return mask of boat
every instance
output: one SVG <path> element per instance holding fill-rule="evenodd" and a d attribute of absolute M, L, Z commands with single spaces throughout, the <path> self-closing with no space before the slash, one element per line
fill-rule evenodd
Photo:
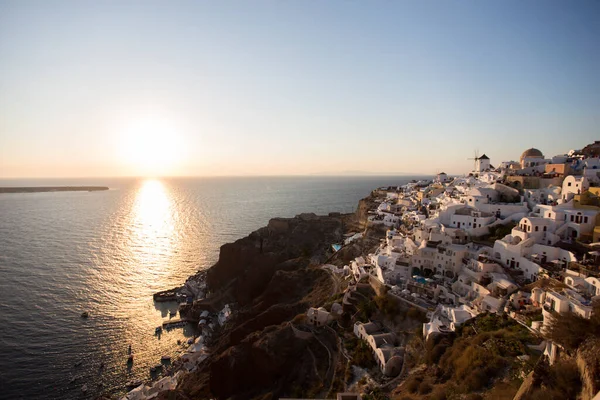
<path fill-rule="evenodd" d="M 87 318 L 89 317 L 89 313 L 86 311 L 84 311 L 81 315 L 82 318 Z"/>
<path fill-rule="evenodd" d="M 129 364 L 133 363 L 134 359 L 134 358 L 133 354 L 132 354 L 128 356 L 127 363 Z"/>
<path fill-rule="evenodd" d="M 171 361 L 171 357 L 167 355 L 163 355 L 161 358 L 161 362 L 169 362 Z"/>

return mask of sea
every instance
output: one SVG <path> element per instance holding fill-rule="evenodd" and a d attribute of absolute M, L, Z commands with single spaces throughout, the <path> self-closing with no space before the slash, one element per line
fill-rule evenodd
<path fill-rule="evenodd" d="M 238 239 L 267 224 L 271 217 L 291 217 L 304 212 L 322 213 L 355 211 L 358 201 L 379 186 L 402 185 L 421 176 L 387 176 L 347 177 L 246 177 L 242 178 L 90 179 L 0 180 L 0 186 L 60 186 L 92 185 L 109 186 L 108 191 L 0 194 L 0 399 L 76 399 L 95 398 L 102 394 L 118 397 L 124 395 L 126 381 L 152 379 L 150 368 L 160 362 L 162 355 L 176 357 L 185 352 L 187 339 L 197 334 L 192 325 L 155 334 L 155 328 L 171 318 L 170 311 L 177 312 L 177 303 L 153 303 L 153 293 L 180 285 L 191 275 L 212 265 L 217 261 L 221 245 Z M 127 365 L 129 344 L 134 354 L 134 364 Z M 87 319 L 80 317 L 84 311 L 90 313 Z"/>

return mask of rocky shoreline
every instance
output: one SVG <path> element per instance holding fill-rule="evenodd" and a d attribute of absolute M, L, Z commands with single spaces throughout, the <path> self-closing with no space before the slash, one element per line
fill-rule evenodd
<path fill-rule="evenodd" d="M 128 393 L 125 399 L 145 399 L 160 393 L 157 398 L 171 398 L 168 393 L 175 391 L 180 398 L 247 398 L 250 394 L 266 391 L 278 396 L 289 392 L 300 377 L 288 376 L 283 383 L 272 384 L 282 379 L 281 371 L 297 369 L 304 372 L 304 367 L 295 368 L 294 364 L 307 357 L 301 351 L 307 347 L 305 341 L 298 339 L 291 321 L 310 307 L 320 305 L 334 294 L 335 283 L 330 273 L 318 267 L 330 259 L 333 253 L 331 244 L 343 242 L 344 234 L 358 230 L 366 225 L 366 206 L 360 206 L 366 200 L 361 200 L 355 214 L 331 213 L 325 217 L 309 213 L 290 218 L 272 218 L 267 225 L 236 241 L 222 245 L 217 263 L 205 271 L 200 271 L 189 278 L 184 285 L 154 294 L 154 301 L 178 301 L 181 319 L 198 325 L 200 335 L 190 346 L 187 353 L 175 361 L 160 379 L 141 385 Z"/>

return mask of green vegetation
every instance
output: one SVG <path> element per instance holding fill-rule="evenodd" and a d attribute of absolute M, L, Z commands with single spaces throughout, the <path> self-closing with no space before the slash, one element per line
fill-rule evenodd
<path fill-rule="evenodd" d="M 499 225 L 489 228 L 489 235 L 485 239 L 488 241 L 492 242 L 496 240 L 499 240 L 503 238 L 507 235 L 511 233 L 512 229 L 516 226 L 516 222 L 510 222 L 505 225 Z"/>
<path fill-rule="evenodd" d="M 410 307 L 406 313 L 406 317 L 415 320 L 419 321 L 423 323 L 427 322 L 426 314 L 418 309 L 414 307 Z"/>
<path fill-rule="evenodd" d="M 569 399 L 575 399 L 581 390 L 582 386 L 578 369 L 574 359 L 565 359 L 551 366 L 544 362 L 537 364 L 533 375 L 536 377 L 534 384 L 535 388 L 527 400 Z"/>
<path fill-rule="evenodd" d="M 375 311 L 376 310 L 375 303 L 369 300 L 362 300 L 357 306 L 357 313 L 356 317 L 361 321 L 366 322 L 370 319 L 372 315 Z"/>
<path fill-rule="evenodd" d="M 546 336 L 570 352 L 575 351 L 587 338 L 595 336 L 600 336 L 600 302 L 594 303 L 592 316 L 589 320 L 572 313 L 558 314 L 553 315 L 546 332 Z"/>
<path fill-rule="evenodd" d="M 425 343 L 422 360 L 429 366 L 425 369 L 410 375 L 400 389 L 399 398 L 403 396 L 411 396 L 416 399 L 425 399 L 444 400 L 463 399 L 468 395 L 475 394 L 482 398 L 478 393 L 485 393 L 493 389 L 497 396 L 484 398 L 512 399 L 521 383 L 514 378 L 530 371 L 532 367 L 531 362 L 522 362 L 515 358 L 528 353 L 527 344 L 532 343 L 536 340 L 528 330 L 511 319 L 493 314 L 484 314 L 467 323 L 453 335 L 434 336 Z M 500 382 L 505 382 L 501 388 L 496 389 Z"/>
<path fill-rule="evenodd" d="M 393 317 L 397 314 L 399 309 L 397 301 L 388 294 L 383 295 L 374 297 L 374 300 L 377 307 L 383 314 L 389 318 Z"/>
<path fill-rule="evenodd" d="M 354 336 L 351 336 L 346 338 L 344 342 L 344 346 L 352 358 L 351 364 L 356 365 L 365 368 L 369 368 L 375 365 L 375 360 L 370 347 L 364 340 L 359 339 Z"/>

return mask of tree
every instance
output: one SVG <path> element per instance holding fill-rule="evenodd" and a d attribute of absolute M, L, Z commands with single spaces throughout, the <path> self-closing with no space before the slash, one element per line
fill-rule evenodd
<path fill-rule="evenodd" d="M 573 313 L 555 314 L 552 316 L 546 331 L 546 337 L 571 352 L 575 351 L 588 337 L 593 336 L 600 337 L 600 303 L 596 302 L 593 307 L 592 317 L 588 319 L 583 318 Z"/>

